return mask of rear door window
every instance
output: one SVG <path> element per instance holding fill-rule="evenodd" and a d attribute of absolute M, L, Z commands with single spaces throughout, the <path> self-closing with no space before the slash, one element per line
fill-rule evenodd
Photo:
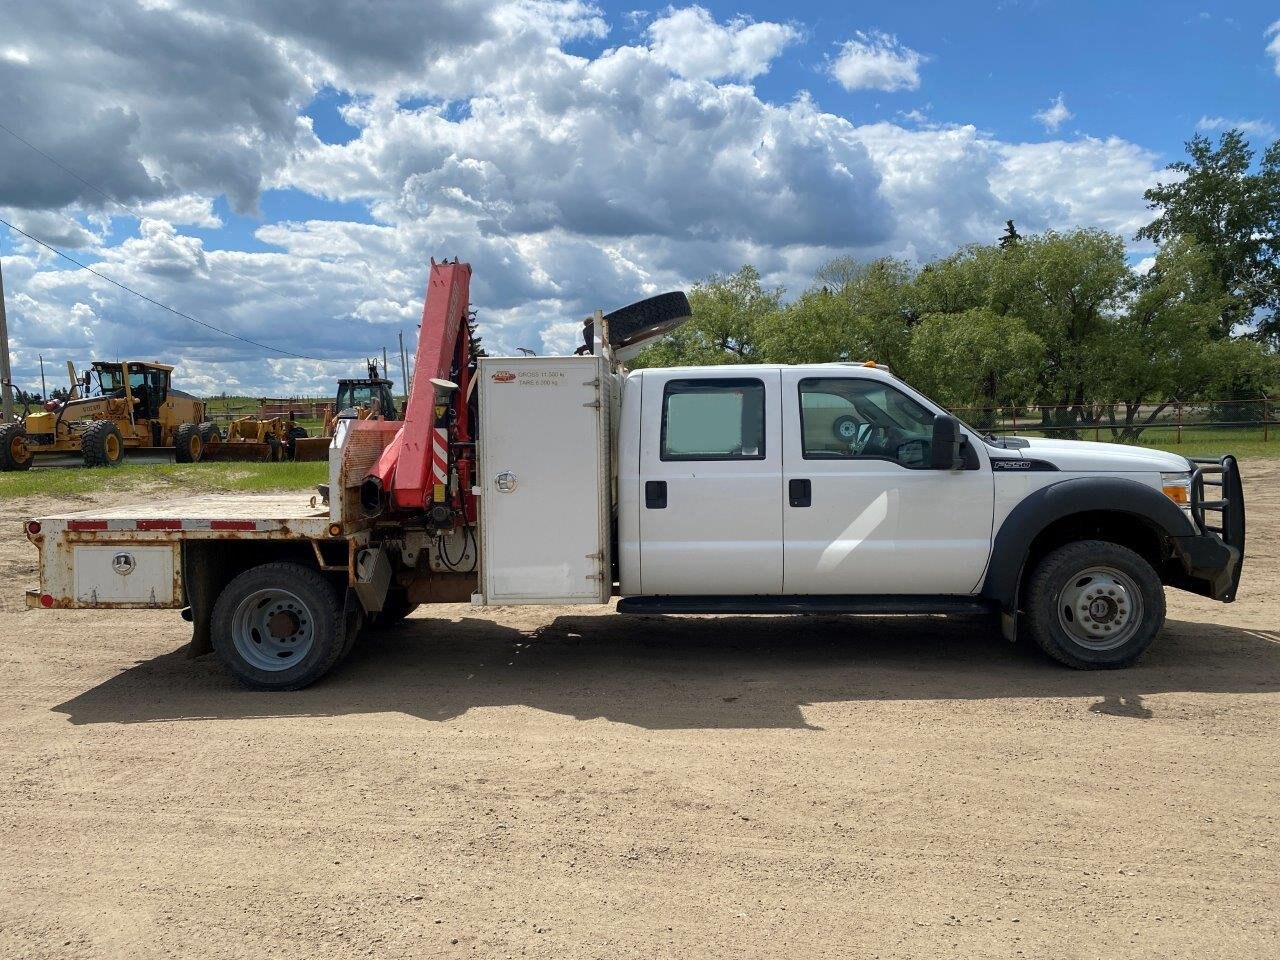
<path fill-rule="evenodd" d="M 684 379 L 667 381 L 664 391 L 662 416 L 661 459 L 666 461 L 731 460 L 760 460 L 765 458 L 765 390 L 762 380 L 744 378 L 740 379 Z"/>

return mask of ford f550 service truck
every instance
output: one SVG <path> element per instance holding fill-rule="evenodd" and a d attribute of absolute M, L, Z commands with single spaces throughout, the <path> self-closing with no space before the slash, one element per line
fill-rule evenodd
<path fill-rule="evenodd" d="M 258 689 L 295 689 L 314 682 L 337 664 L 366 623 L 391 624 L 422 603 L 469 601 L 475 605 L 616 603 L 619 613 L 992 613 L 1010 640 L 1022 633 L 1071 668 L 1117 668 L 1134 663 L 1163 627 L 1166 586 L 1232 602 L 1239 584 L 1245 541 L 1244 501 L 1235 458 L 1197 460 L 1128 445 L 984 436 L 875 364 L 767 365 L 625 370 L 626 359 L 688 316 L 687 298 L 672 293 L 588 320 L 575 357 L 476 357 L 468 305 L 469 264 L 432 262 L 410 399 L 403 422 L 352 419 L 339 422 L 330 449 L 329 484 L 315 495 L 212 496 L 44 517 L 27 522 L 26 534 L 39 551 L 40 586 L 27 599 L 40 608 L 180 608 L 193 627 L 192 653 L 215 652 L 237 678 Z"/>

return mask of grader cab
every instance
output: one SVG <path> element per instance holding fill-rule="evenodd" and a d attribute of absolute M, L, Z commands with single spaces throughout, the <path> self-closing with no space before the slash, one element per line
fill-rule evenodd
<path fill-rule="evenodd" d="M 128 455 L 157 455 L 184 463 L 200 461 L 205 445 L 218 435 L 218 427 L 207 420 L 204 402 L 171 386 L 172 366 L 134 361 L 120 362 L 95 361 L 80 379 L 69 364 L 72 396 L 64 402 L 48 401 L 42 410 L 28 413 L 20 422 L 0 426 L 0 470 L 24 470 L 36 463 L 82 462 L 86 466 L 116 466 Z"/>

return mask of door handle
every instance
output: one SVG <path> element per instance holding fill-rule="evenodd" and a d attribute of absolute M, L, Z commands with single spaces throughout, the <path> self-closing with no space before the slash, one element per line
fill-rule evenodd
<path fill-rule="evenodd" d="M 667 481 L 645 481 L 645 506 L 650 509 L 662 509 L 667 507 Z"/>
<path fill-rule="evenodd" d="M 812 502 L 812 493 L 811 480 L 795 478 L 790 480 L 788 485 L 789 503 L 791 507 L 810 507 Z"/>

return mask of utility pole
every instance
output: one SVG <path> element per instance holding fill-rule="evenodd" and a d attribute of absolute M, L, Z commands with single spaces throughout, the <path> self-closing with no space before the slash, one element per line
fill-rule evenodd
<path fill-rule="evenodd" d="M 409 381 L 408 374 L 407 357 L 404 344 L 403 331 L 398 332 L 399 340 L 399 345 L 402 368 L 403 386 L 403 392 L 407 402 L 409 391 Z"/>
<path fill-rule="evenodd" d="M 42 402 L 48 400 L 47 388 L 45 378 L 45 374 L 42 355 L 38 355 L 38 359 L 40 368 L 42 391 Z"/>
<path fill-rule="evenodd" d="M 386 346 L 382 347 L 383 359 L 383 377 L 390 380 Z"/>
<path fill-rule="evenodd" d="M 12 378 L 9 350 L 3 283 L 2 266 L 0 264 L 0 423 L 7 423 L 12 420 L 14 411 L 11 389 L 8 385 Z"/>

